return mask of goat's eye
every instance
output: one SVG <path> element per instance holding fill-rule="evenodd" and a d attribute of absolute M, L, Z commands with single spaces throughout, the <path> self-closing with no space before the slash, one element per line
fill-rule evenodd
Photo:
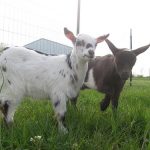
<path fill-rule="evenodd" d="M 87 49 L 94 46 L 91 45 L 93 44 L 88 43 L 86 46 Z"/>
<path fill-rule="evenodd" d="M 79 40 L 76 42 L 76 46 L 84 46 L 85 44 L 84 40 L 80 41 Z"/>
<path fill-rule="evenodd" d="M 76 46 L 81 46 L 81 41 L 77 41 L 76 44 Z"/>
<path fill-rule="evenodd" d="M 85 41 L 83 39 L 82 41 L 82 45 L 84 48 L 85 44 Z"/>

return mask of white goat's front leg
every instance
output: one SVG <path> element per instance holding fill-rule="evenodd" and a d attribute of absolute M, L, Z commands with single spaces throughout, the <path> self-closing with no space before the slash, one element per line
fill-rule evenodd
<path fill-rule="evenodd" d="M 4 116 L 4 120 L 8 126 L 9 125 L 14 122 L 13 121 L 14 114 L 16 110 L 16 107 L 19 105 L 16 103 L 11 103 L 13 102 L 8 100 L 6 101 L 5 101 L 2 107 L 2 112 Z"/>
<path fill-rule="evenodd" d="M 57 97 L 53 98 L 52 103 L 53 101 L 53 105 L 57 119 L 58 123 L 58 127 L 59 131 L 60 131 L 66 134 L 67 132 L 68 134 L 68 131 L 66 127 L 65 126 L 65 121 L 66 107 L 66 103 L 67 99 L 65 98 L 63 97 L 65 96 L 58 96 L 60 97 L 56 96 Z"/>
<path fill-rule="evenodd" d="M 12 123 L 13 123 L 14 119 L 13 120 L 16 109 L 17 106 L 10 105 L 8 109 L 7 116 L 6 115 L 5 120 L 8 126 L 9 125 Z"/>

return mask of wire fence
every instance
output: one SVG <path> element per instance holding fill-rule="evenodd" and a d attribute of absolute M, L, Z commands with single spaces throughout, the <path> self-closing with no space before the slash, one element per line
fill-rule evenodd
<path fill-rule="evenodd" d="M 64 37 L 63 32 L 59 32 L 56 26 L 56 28 L 51 24 L 57 24 L 55 26 L 59 24 L 58 20 L 53 20 L 52 18 L 48 18 L 48 15 L 44 15 L 40 13 L 40 10 L 35 12 L 30 9 L 24 8 L 24 9 L 12 3 L 8 3 L 7 1 L 1 0 L 0 3 L 0 43 L 4 43 L 8 45 L 12 45 L 21 46 L 25 45 L 41 38 L 43 38 L 56 41 L 57 42 L 61 42 Z M 28 0 L 28 5 L 34 6 L 36 9 L 36 3 L 32 4 L 32 0 L 30 3 Z M 51 25 L 52 26 L 45 25 L 45 23 L 48 23 L 48 21 Z M 62 31 L 63 31 L 63 27 L 62 26 Z M 52 27 L 54 28 L 50 28 L 50 27 Z"/>
<path fill-rule="evenodd" d="M 67 43 L 67 39 L 65 42 L 63 32 L 64 22 L 61 21 L 56 18 L 54 13 L 54 18 L 50 18 L 48 14 L 49 13 L 51 12 L 45 10 L 43 14 L 42 12 L 43 8 L 39 6 L 38 1 L 37 2 L 32 0 L 26 0 L 26 2 L 24 8 L 22 7 L 18 7 L 20 6 L 15 3 L 16 0 L 11 1 L 7 0 L 0 0 L 0 44 L 4 45 L 13 46 L 22 46 L 27 45 L 35 41 L 42 41 L 38 39 L 44 39 L 52 41 L 55 41 L 55 45 L 58 42 L 64 44 L 64 45 L 60 46 L 64 48 L 65 44 L 66 45 L 71 45 L 70 41 Z M 37 44 L 41 49 L 45 49 L 45 53 L 49 51 L 47 47 L 43 43 L 39 43 Z M 150 76 L 150 69 L 145 68 L 146 74 Z M 139 71 L 138 70 L 138 74 L 143 74 L 143 70 Z M 51 48 L 52 48 L 56 47 L 58 50 L 58 46 L 52 45 Z M 62 50 L 61 51 L 62 54 L 65 51 Z M 21 3 L 23 1 L 17 1 Z M 128 38 L 128 34 L 127 36 L 123 36 Z M 68 52 L 68 48 L 65 52 Z M 125 40 L 119 40 L 121 41 L 119 42 L 123 41 Z"/>

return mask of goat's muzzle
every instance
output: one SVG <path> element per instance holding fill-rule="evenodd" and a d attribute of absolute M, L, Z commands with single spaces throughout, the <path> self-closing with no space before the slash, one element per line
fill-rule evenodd
<path fill-rule="evenodd" d="M 93 58 L 95 57 L 95 54 L 93 50 L 90 50 L 88 51 L 89 55 L 86 55 L 87 57 L 92 59 Z"/>

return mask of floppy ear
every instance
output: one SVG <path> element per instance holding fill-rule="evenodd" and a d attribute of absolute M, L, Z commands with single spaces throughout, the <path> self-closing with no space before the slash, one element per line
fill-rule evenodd
<path fill-rule="evenodd" d="M 104 35 L 97 38 L 96 41 L 97 44 L 102 42 L 106 39 L 108 39 L 106 38 L 110 35 L 108 34 L 106 35 Z"/>
<path fill-rule="evenodd" d="M 147 50 L 150 46 L 150 44 L 145 46 L 144 46 L 137 49 L 131 51 L 136 55 L 136 56 L 142 53 Z"/>
<path fill-rule="evenodd" d="M 73 33 L 66 28 L 64 28 L 64 33 L 67 38 L 71 40 L 73 44 L 75 44 L 76 38 Z"/>
<path fill-rule="evenodd" d="M 121 50 L 117 48 L 112 42 L 107 39 L 105 40 L 108 46 L 114 55 L 117 55 L 115 54 Z"/>

